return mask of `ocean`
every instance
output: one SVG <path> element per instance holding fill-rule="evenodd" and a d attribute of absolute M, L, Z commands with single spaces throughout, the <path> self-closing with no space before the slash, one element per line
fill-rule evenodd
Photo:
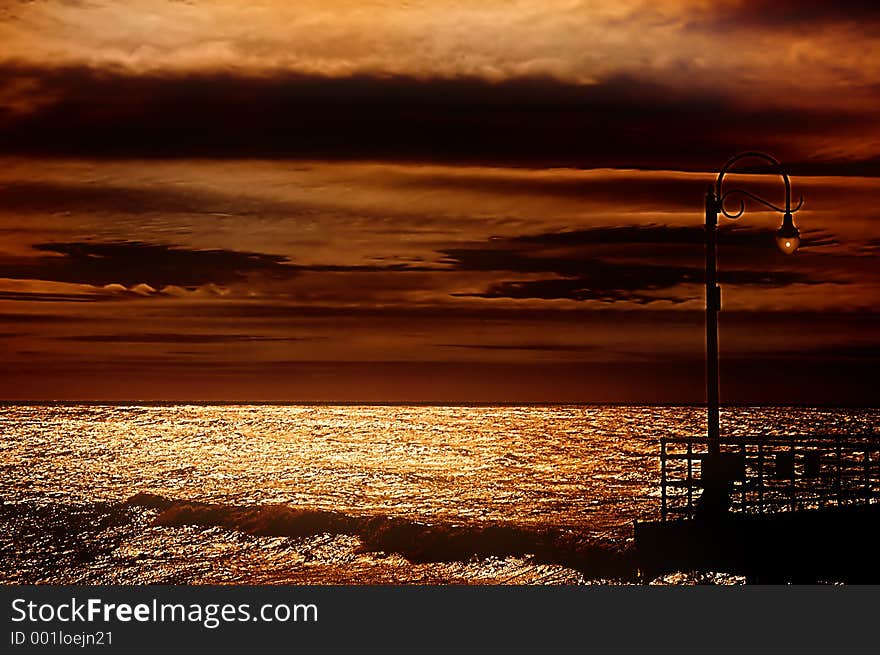
<path fill-rule="evenodd" d="M 0 582 L 8 584 L 571 584 L 631 581 L 627 556 L 634 521 L 659 517 L 659 438 L 705 434 L 704 410 L 698 407 L 650 406 L 186 405 L 87 405 L 5 405 L 0 410 Z M 792 435 L 876 433 L 880 409 L 741 407 L 722 411 L 723 435 Z"/>

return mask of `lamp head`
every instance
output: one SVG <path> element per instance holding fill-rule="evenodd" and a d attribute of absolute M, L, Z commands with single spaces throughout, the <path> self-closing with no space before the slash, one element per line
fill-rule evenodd
<path fill-rule="evenodd" d="M 791 212 L 785 212 L 782 224 L 775 234 L 776 243 L 780 250 L 785 254 L 791 254 L 796 251 L 800 243 L 800 234 L 798 229 L 794 224 Z"/>

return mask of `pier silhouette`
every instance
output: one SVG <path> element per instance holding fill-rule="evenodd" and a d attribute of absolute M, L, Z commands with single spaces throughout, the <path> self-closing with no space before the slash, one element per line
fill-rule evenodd
<path fill-rule="evenodd" d="M 661 574 L 676 571 L 712 571 L 742 574 L 751 582 L 767 583 L 837 581 L 880 582 L 880 565 L 874 549 L 880 517 L 880 435 L 841 435 L 722 437 L 719 424 L 718 314 L 721 309 L 721 290 L 717 283 L 716 236 L 719 215 L 737 221 L 746 209 L 744 197 L 784 216 L 775 236 L 778 248 L 786 255 L 794 254 L 800 243 L 800 233 L 792 217 L 804 205 L 803 197 L 792 207 L 791 180 L 778 159 L 754 150 L 732 156 L 721 168 L 714 185 L 710 185 L 705 196 L 706 261 L 705 270 L 707 436 L 691 438 L 663 438 L 660 442 L 661 493 L 660 521 L 635 523 L 635 551 L 640 580 L 649 581 Z M 769 171 L 780 176 L 784 185 L 784 205 L 780 207 L 741 187 L 724 191 L 723 180 L 742 160 L 760 160 Z M 729 197 L 739 197 L 738 211 L 729 211 L 724 204 Z"/>
<path fill-rule="evenodd" d="M 875 551 L 880 530 L 880 435 L 820 435 L 806 437 L 740 437 L 719 439 L 717 453 L 709 453 L 708 438 L 662 438 L 660 445 L 661 487 L 660 521 L 635 523 L 635 550 L 640 579 L 646 582 L 662 574 L 677 571 L 712 571 L 739 574 L 754 583 L 880 582 L 880 562 Z"/>

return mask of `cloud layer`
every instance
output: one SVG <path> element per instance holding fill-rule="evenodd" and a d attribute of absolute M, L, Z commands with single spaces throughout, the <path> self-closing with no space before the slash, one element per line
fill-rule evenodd
<path fill-rule="evenodd" d="M 719 233 L 719 272 L 724 289 L 721 330 L 725 400 L 850 401 L 867 398 L 858 381 L 876 364 L 879 287 L 876 197 L 880 160 L 880 12 L 868 2 L 495 0 L 393 3 L 382 0 L 130 0 L 34 0 L 0 5 L 0 324 L 5 370 L 0 397 L 89 397 L 426 400 L 701 400 L 703 391 L 703 194 L 721 163 L 741 149 L 766 149 L 784 162 L 806 204 L 797 215 L 804 246 L 790 259 L 775 251 L 771 238 L 780 218 L 749 203 L 745 216 Z M 730 179 L 777 203 L 783 190 L 777 176 L 746 175 Z"/>
<path fill-rule="evenodd" d="M 772 105 L 762 109 L 746 106 L 722 94 L 680 89 L 658 82 L 623 76 L 607 77 L 583 86 L 544 77 L 522 77 L 493 82 L 477 78 L 419 78 L 396 76 L 317 77 L 288 72 L 254 75 L 209 72 L 130 74 L 77 67 L 38 69 L 7 65 L 0 70 L 8 98 L 18 96 L 18 110 L 0 114 L 0 136 L 6 152 L 134 157 L 279 157 L 313 159 L 375 159 L 499 163 L 523 165 L 623 166 L 706 169 L 748 144 L 795 163 L 817 159 L 816 154 L 831 139 L 848 154 L 818 158 L 846 173 L 856 159 L 871 170 L 880 151 L 866 150 L 865 137 L 880 138 L 872 109 L 830 107 L 792 110 Z"/>

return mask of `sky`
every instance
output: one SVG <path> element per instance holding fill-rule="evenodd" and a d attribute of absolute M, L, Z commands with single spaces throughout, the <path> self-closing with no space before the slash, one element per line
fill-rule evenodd
<path fill-rule="evenodd" d="M 9 400 L 174 400 L 524 402 L 704 402 L 703 194 L 729 156 L 744 150 L 765 150 L 782 161 L 805 205 L 795 216 L 804 240 L 798 253 L 786 257 L 773 246 L 780 216 L 752 202 L 738 221 L 722 219 L 719 234 L 721 396 L 729 403 L 877 404 L 871 381 L 880 363 L 880 226 L 875 200 L 880 183 L 880 11 L 873 2 L 491 0 L 484 2 L 157 0 L 0 0 L 0 356 L 3 362 L 0 397 Z M 783 181 L 754 166 L 728 181 L 781 204 Z"/>

